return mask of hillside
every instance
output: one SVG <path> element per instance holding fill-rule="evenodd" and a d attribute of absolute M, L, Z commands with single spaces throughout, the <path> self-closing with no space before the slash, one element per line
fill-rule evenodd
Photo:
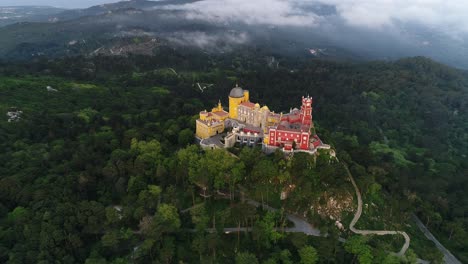
<path fill-rule="evenodd" d="M 0 27 L 21 22 L 34 22 L 53 21 L 52 16 L 62 13 L 64 9 L 46 6 L 16 6 L 12 7 L 4 6 L 0 6 Z"/>
<path fill-rule="evenodd" d="M 266 12 L 262 9 L 250 13 L 245 4 L 236 5 L 228 1 L 230 9 L 223 8 L 214 2 L 208 0 L 198 1 L 191 0 L 151 1 L 132 0 L 80 9 L 67 10 L 57 13 L 53 12 L 42 19 L 22 19 L 23 23 L 11 24 L 5 27 L 0 27 L 0 34 L 5 37 L 0 40 L 0 58 L 16 60 L 38 57 L 54 57 L 82 55 L 93 56 L 95 50 L 102 48 L 113 50 L 119 49 L 123 38 L 146 37 L 155 38 L 172 48 L 195 49 L 200 51 L 222 54 L 241 49 L 249 49 L 301 58 L 312 58 L 342 60 L 394 60 L 410 56 L 425 56 L 459 68 L 468 68 L 466 38 L 448 33 L 439 29 L 413 23 L 397 23 L 387 30 L 371 30 L 350 25 L 340 18 L 337 6 L 315 2 L 295 5 L 289 11 L 279 8 Z M 128 53 L 142 53 L 130 49 Z"/>
<path fill-rule="evenodd" d="M 286 111 L 304 94 L 314 96 L 314 122 L 322 139 L 336 148 L 340 162 L 347 163 L 361 190 L 366 207 L 356 229 L 401 230 L 410 233 L 411 243 L 406 262 L 415 257 L 438 262 L 442 257 L 417 229 L 411 219 L 413 211 L 461 261 L 466 261 L 466 221 L 463 217 L 468 205 L 465 157 L 468 147 L 466 121 L 468 74 L 421 57 L 390 62 L 352 63 L 309 60 L 291 60 L 287 57 L 276 57 L 279 67 L 269 67 L 269 56 L 247 50 L 232 56 L 163 48 L 151 56 L 68 58 L 56 60 L 39 60 L 25 64 L 0 64 L 0 111 L 22 110 L 20 122 L 0 121 L 1 162 L 6 165 L 0 168 L 0 236 L 0 260 L 15 263 L 66 259 L 71 263 L 89 261 L 127 262 L 131 259 L 139 263 L 157 260 L 168 263 L 179 260 L 191 263 L 215 260 L 232 264 L 235 258 L 255 258 L 261 261 L 300 260 L 302 251 L 309 246 L 315 247 L 320 262 L 350 263 L 355 257 L 372 259 L 375 264 L 393 260 L 385 252 L 399 250 L 403 242 L 401 237 L 355 237 L 346 229 L 340 232 L 335 225 L 336 218 L 348 227 L 356 203 L 351 185 L 341 163 L 330 162 L 325 154 L 314 160 L 300 154 L 288 162 L 278 155 L 264 156 L 257 149 L 237 148 L 230 151 L 240 159 L 219 151 L 203 152 L 193 145 L 194 117 L 201 109 L 208 109 L 219 99 L 226 101 L 226 94 L 236 82 L 250 90 L 252 97 L 274 109 Z M 322 231 L 330 234 L 329 238 L 313 237 L 278 232 L 273 228 L 290 226 L 284 215 L 258 210 L 244 203 L 238 189 L 250 198 L 304 217 Z M 252 227 L 253 233 L 225 234 L 221 229 L 235 226 Z M 279 193 L 291 184 L 297 186 L 285 201 L 279 200 Z M 195 83 L 214 84 L 201 94 Z M 351 241 L 341 245 L 336 239 L 341 236 Z M 213 233 L 206 231 L 208 227 L 221 230 Z M 47 85 L 58 91 L 47 91 Z"/>

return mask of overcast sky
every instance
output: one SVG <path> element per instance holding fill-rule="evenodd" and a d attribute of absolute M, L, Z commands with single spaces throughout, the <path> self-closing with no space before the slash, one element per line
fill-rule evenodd
<path fill-rule="evenodd" d="M 10 6 L 33 5 L 45 5 L 58 7 L 73 8 L 81 8 L 88 7 L 105 3 L 119 2 L 116 0 L 0 0 L 0 6 Z"/>

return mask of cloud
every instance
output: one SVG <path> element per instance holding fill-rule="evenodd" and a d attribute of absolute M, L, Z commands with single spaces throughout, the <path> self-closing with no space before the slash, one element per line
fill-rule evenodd
<path fill-rule="evenodd" d="M 349 25 L 374 29 L 384 29 L 387 27 L 392 27 L 401 22 L 406 23 L 416 23 L 433 28 L 442 30 L 448 33 L 468 33 L 468 2 L 465 0 L 316 0 L 316 2 L 335 5 L 339 15 Z"/>
<path fill-rule="evenodd" d="M 243 32 L 233 32 L 235 31 L 220 33 L 215 33 L 209 34 L 204 32 L 196 31 L 193 32 L 176 32 L 167 37 L 168 40 L 177 44 L 187 46 L 195 46 L 204 49 L 213 49 L 228 50 L 235 46 L 247 43 L 250 40 L 247 34 Z"/>
<path fill-rule="evenodd" d="M 243 23 L 251 25 L 286 26 L 297 26 L 308 27 L 316 25 L 319 17 L 313 13 L 307 12 L 298 6 L 299 0 L 210 0 L 206 0 L 180 6 L 168 6 L 167 9 L 176 9 L 188 11 L 187 18 L 192 19 L 197 19 L 206 20 L 215 23 Z"/>
<path fill-rule="evenodd" d="M 336 16 L 350 26 L 377 30 L 384 30 L 406 23 L 418 24 L 453 35 L 468 33 L 468 2 L 464 0 L 206 0 L 178 6 L 174 5 L 165 7 L 171 9 L 186 10 L 188 19 L 199 19 L 217 23 L 235 23 L 240 22 L 249 25 L 288 26 L 313 27 L 326 23 L 328 19 L 313 12 L 309 7 L 314 4 L 332 5 L 336 7 Z"/>

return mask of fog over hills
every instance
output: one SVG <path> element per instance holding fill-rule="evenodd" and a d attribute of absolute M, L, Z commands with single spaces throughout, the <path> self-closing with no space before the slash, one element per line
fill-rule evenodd
<path fill-rule="evenodd" d="M 441 4 L 441 8 L 434 8 L 434 3 L 412 5 L 411 1 L 403 6 L 397 1 L 346 1 L 345 5 L 342 1 L 264 0 L 253 1 L 237 0 L 167 0 L 155 1 L 133 0 L 81 9 L 66 10 L 61 12 L 51 9 L 47 15 L 24 17 L 23 21 L 42 22 L 13 24 L 19 20 L 4 20 L 3 24 L 11 24 L 0 29 L 0 34 L 7 37 L 0 39 L 0 56 L 10 58 L 27 58 L 40 55 L 56 56 L 61 55 L 92 54 L 97 50 L 111 50 L 118 47 L 120 52 L 122 38 L 134 37 L 142 37 L 144 41 L 153 41 L 160 45 L 183 46 L 193 47 L 208 52 L 225 52 L 241 47 L 261 48 L 272 53 L 286 53 L 296 56 L 366 59 L 393 59 L 410 56 L 426 56 L 447 64 L 462 68 L 468 68 L 467 24 L 462 14 L 466 8 L 455 3 Z M 132 48 L 128 48 L 127 52 L 132 52 Z"/>

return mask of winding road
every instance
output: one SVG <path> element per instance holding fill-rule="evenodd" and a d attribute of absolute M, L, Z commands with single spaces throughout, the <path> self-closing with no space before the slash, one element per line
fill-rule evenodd
<path fill-rule="evenodd" d="M 294 224 L 294 227 L 280 228 L 276 229 L 279 231 L 283 231 L 289 233 L 303 233 L 307 235 L 316 236 L 322 236 L 319 230 L 315 228 L 309 223 L 304 219 L 299 216 L 285 212 L 286 218 Z M 261 207 L 266 210 L 274 212 L 280 210 L 264 204 L 262 204 L 256 201 L 246 198 L 245 201 L 246 203 L 255 207 Z M 248 232 L 252 231 L 252 227 L 230 227 L 222 229 L 225 233 L 238 232 L 238 231 L 243 232 Z M 200 203 L 189 208 L 184 209 L 179 212 L 185 213 L 196 207 L 201 205 Z M 209 228 L 205 231 L 210 232 L 214 232 L 217 230 L 213 228 Z M 196 229 L 191 229 L 190 231 L 194 232 Z"/>
<path fill-rule="evenodd" d="M 446 264 L 460 264 L 462 263 L 438 241 L 427 228 L 414 213 L 413 215 L 413 219 L 416 223 L 419 228 L 429 240 L 433 241 L 438 249 L 442 252 L 444 256 L 444 260 Z"/>
<path fill-rule="evenodd" d="M 281 229 L 287 232 L 292 232 L 290 233 L 298 232 L 303 233 L 307 235 L 317 236 L 321 236 L 321 234 L 319 230 L 315 228 L 309 223 L 305 220 L 298 216 L 289 213 L 285 213 L 286 216 L 288 220 L 294 223 L 294 227 L 287 228 Z M 250 199 L 246 199 L 247 203 L 253 206 L 258 207 L 262 206 L 262 204 L 256 201 Z M 278 209 L 269 206 L 264 204 L 263 208 L 270 211 L 278 211 Z"/>
<path fill-rule="evenodd" d="M 351 231 L 357 234 L 366 235 L 401 235 L 405 238 L 405 242 L 402 248 L 397 254 L 399 256 L 403 256 L 406 252 L 409 247 L 410 243 L 410 238 L 406 232 L 400 231 L 389 231 L 361 230 L 357 229 L 354 227 L 357 222 L 361 216 L 362 212 L 362 199 L 361 194 L 358 187 L 347 166 L 345 164 L 344 166 L 355 189 L 358 201 L 358 207 L 357 211 L 352 220 L 349 227 Z"/>

